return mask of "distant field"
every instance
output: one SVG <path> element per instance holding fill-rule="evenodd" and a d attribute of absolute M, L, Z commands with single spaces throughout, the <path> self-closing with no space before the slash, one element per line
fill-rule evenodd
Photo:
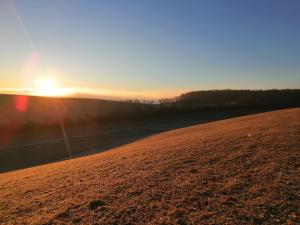
<path fill-rule="evenodd" d="M 99 122 L 122 121 L 133 119 L 165 115 L 175 115 L 173 114 L 209 110 L 238 109 L 280 109 L 300 106 L 300 89 L 281 90 L 218 90 L 200 91 L 188 92 L 174 98 L 158 100 L 159 104 L 155 104 L 145 101 L 134 100 L 130 101 L 117 101 L 96 99 L 72 98 L 55 98 L 31 96 L 10 95 L 0 94 L 0 133 L 9 129 L 13 129 L 26 128 L 28 129 L 49 127 L 58 125 L 58 112 L 66 124 L 83 124 Z"/>
<path fill-rule="evenodd" d="M 7 173 L 0 174 L 0 224 L 295 224 L 299 223 L 300 192 L 300 108 L 295 108 L 234 118 L 175 130 L 155 135 L 133 143 L 98 154 Z"/>
<path fill-rule="evenodd" d="M 236 109 L 234 110 L 227 110 L 187 113 L 180 115 L 159 116 L 151 118 L 140 119 L 110 123 L 92 123 L 75 126 L 67 126 L 66 129 L 71 148 L 72 157 L 101 152 L 121 145 L 126 144 L 151 135 L 165 131 L 227 118 L 254 113 L 258 111 L 253 109 Z M 4 131 L 0 137 L 0 172 L 4 172 L 22 168 L 25 168 L 68 158 L 68 154 L 60 127 L 56 127 L 42 128 L 28 130 Z"/>
<path fill-rule="evenodd" d="M 75 157 L 104 151 L 160 132 L 237 116 L 278 109 L 296 107 L 300 106 L 300 90 L 296 89 L 286 90 L 218 90 L 189 92 L 170 99 L 162 99 L 157 103 L 134 100 L 125 102 L 108 100 L 72 98 L 55 98 L 31 96 L 9 95 L 0 94 L 0 173 L 66 159 L 71 156 Z M 60 125 L 59 118 L 63 121 L 71 147 L 71 154 L 68 154 Z"/>

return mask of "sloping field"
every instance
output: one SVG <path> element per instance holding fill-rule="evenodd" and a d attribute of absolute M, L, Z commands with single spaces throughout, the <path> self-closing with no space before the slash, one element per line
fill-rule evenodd
<path fill-rule="evenodd" d="M 300 185 L 300 108 L 246 116 L 180 129 L 153 136 L 140 141 L 99 154 L 8 173 L 0 174 L 0 224 L 151 224 L 295 224 L 299 221 Z"/>

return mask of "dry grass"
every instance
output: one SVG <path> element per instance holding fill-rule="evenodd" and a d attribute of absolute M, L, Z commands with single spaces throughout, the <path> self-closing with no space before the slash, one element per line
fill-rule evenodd
<path fill-rule="evenodd" d="M 236 118 L 172 131 L 157 135 L 104 153 L 3 174 L 0 175 L 0 224 L 295 224 L 299 221 L 300 169 L 300 108 Z"/>

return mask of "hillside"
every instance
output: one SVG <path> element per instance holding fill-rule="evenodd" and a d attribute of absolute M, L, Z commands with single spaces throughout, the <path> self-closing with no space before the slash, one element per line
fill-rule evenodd
<path fill-rule="evenodd" d="M 166 132 L 102 153 L 18 171 L 0 174 L 0 224 L 146 224 L 295 224 L 299 221 L 300 169 L 300 108 L 296 108 L 240 117 Z"/>
<path fill-rule="evenodd" d="M 189 92 L 170 99 L 161 99 L 159 104 L 150 104 L 151 101 L 146 102 L 137 100 L 125 101 L 119 101 L 95 99 L 77 98 L 55 98 L 31 96 L 11 95 L 0 94 L 0 133 L 5 132 L 8 128 L 16 130 L 27 128 L 34 128 L 58 126 L 58 112 L 66 124 L 75 125 L 80 125 L 90 123 L 99 123 L 152 117 L 154 116 L 167 115 L 197 111 L 231 109 L 242 109 L 249 108 L 259 110 L 271 110 L 296 107 L 300 106 L 300 89 L 280 90 L 219 90 L 199 91 Z"/>
<path fill-rule="evenodd" d="M 55 98 L 31 96 L 11 95 L 6 95 L 0 94 L 0 128 L 3 127 L 6 129 L 9 127 L 20 127 L 36 125 L 49 125 L 58 124 L 57 108 L 59 113 L 65 122 L 75 122 L 77 123 L 85 121 L 94 120 L 98 118 L 107 119 L 107 114 L 111 117 L 117 114 L 131 114 L 136 112 L 136 104 L 117 101 L 93 99 L 67 98 Z"/>

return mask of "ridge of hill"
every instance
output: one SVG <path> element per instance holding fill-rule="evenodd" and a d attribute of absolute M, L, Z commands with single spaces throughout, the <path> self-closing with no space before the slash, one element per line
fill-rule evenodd
<path fill-rule="evenodd" d="M 0 174 L 0 224 L 197 224 L 295 224 L 299 221 L 300 171 L 300 108 L 295 108 L 234 118 L 175 130 L 160 134 L 102 153 L 22 170 Z"/>

